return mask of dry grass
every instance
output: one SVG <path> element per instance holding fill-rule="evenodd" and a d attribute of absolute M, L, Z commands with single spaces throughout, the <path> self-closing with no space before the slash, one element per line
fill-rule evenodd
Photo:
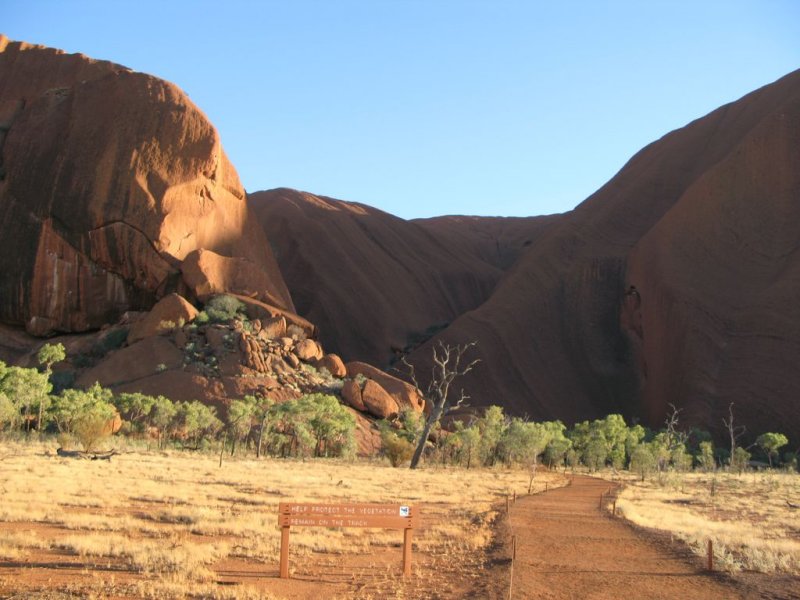
<path fill-rule="evenodd" d="M 711 474 L 688 473 L 667 475 L 660 483 L 656 480 L 645 482 L 631 481 L 621 494 L 617 504 L 618 510 L 628 519 L 641 526 L 666 531 L 685 541 L 700 555 L 706 555 L 708 538 L 713 541 L 715 564 L 727 571 L 749 570 L 768 573 L 800 574 L 800 510 L 790 508 L 786 501 L 796 504 L 800 499 L 800 474 L 771 472 L 737 475 L 725 473 Z"/>
<path fill-rule="evenodd" d="M 278 502 L 376 502 L 414 504 L 422 507 L 423 527 L 414 534 L 414 549 L 421 555 L 410 598 L 423 586 L 441 586 L 446 575 L 469 563 L 473 568 L 492 538 L 492 524 L 506 494 L 527 492 L 529 474 L 515 469 L 470 470 L 430 467 L 422 470 L 394 469 L 382 462 L 298 461 L 239 459 L 227 462 L 219 469 L 216 456 L 173 452 L 134 452 L 121 454 L 110 461 L 85 461 L 56 457 L 44 445 L 0 444 L 2 477 L 0 484 L 0 559 L 17 561 L 37 555 L 63 556 L 86 565 L 86 578 L 100 565 L 116 574 L 112 583 L 105 579 L 90 585 L 100 585 L 106 595 L 142 597 L 274 598 L 269 589 L 269 580 L 277 569 L 280 537 L 277 525 Z M 369 585 L 358 587 L 358 597 L 382 597 L 383 589 L 398 587 L 400 533 L 392 530 L 295 528 L 291 538 L 292 566 L 298 573 L 312 578 L 316 567 L 333 565 L 343 570 L 342 557 L 359 559 L 366 569 L 373 567 Z M 215 584 L 223 564 L 229 569 L 232 561 L 237 567 L 256 564 L 262 573 L 260 588 L 237 585 L 235 591 Z M 540 473 L 535 489 L 557 485 L 563 479 L 556 474 Z M 0 581 L 0 593 L 17 590 L 24 581 Z M 383 551 L 392 557 L 392 565 L 374 558 Z"/>

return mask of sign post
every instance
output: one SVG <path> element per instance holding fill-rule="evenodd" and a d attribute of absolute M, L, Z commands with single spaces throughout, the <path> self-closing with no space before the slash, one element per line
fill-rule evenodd
<path fill-rule="evenodd" d="M 289 578 L 289 545 L 290 527 L 295 526 L 383 528 L 392 529 L 402 529 L 404 533 L 403 560 L 403 576 L 411 575 L 412 551 L 412 531 L 418 524 L 418 513 L 413 506 L 394 504 L 332 504 L 310 503 L 281 503 L 279 505 L 278 523 L 281 528 L 280 578 Z"/>

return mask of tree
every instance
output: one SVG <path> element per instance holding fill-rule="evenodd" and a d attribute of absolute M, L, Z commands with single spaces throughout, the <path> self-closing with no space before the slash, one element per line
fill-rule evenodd
<path fill-rule="evenodd" d="M 3 363 L 2 379 L 0 379 L 0 392 L 4 392 L 17 410 L 21 411 L 25 430 L 29 431 L 32 417 L 31 412 L 32 407 L 36 407 L 37 411 L 42 411 L 49 401 L 49 393 L 52 387 L 48 379 L 48 374 L 40 373 L 35 369 L 22 368 L 14 366 L 6 368 Z"/>
<path fill-rule="evenodd" d="M 489 466 L 494 464 L 498 457 L 500 444 L 504 430 L 507 425 L 502 407 L 492 405 L 486 409 L 483 418 L 479 419 L 476 424 L 480 435 L 479 449 L 479 454 L 481 462 L 484 466 Z"/>
<path fill-rule="evenodd" d="M 235 399 L 231 401 L 228 410 L 226 431 L 231 435 L 231 456 L 234 455 L 237 441 L 246 439 L 252 429 L 253 419 L 255 415 L 257 407 L 257 402 L 255 397 L 251 395 L 247 395 L 244 399 Z M 225 440 L 223 435 L 223 448 Z"/>
<path fill-rule="evenodd" d="M 124 420 L 129 423 L 131 428 L 136 432 L 140 434 L 144 433 L 148 418 L 156 401 L 154 397 L 137 392 L 133 393 L 123 393 L 113 399 L 113 403 Z"/>
<path fill-rule="evenodd" d="M 656 460 L 648 444 L 641 443 L 635 447 L 632 453 L 630 463 L 630 470 L 639 473 L 641 477 L 641 481 L 645 481 L 645 475 L 653 471 L 656 465 Z"/>
<path fill-rule="evenodd" d="M 40 349 L 37 355 L 38 360 L 40 364 L 45 366 L 45 372 L 48 382 L 52 373 L 52 365 L 65 359 L 66 355 L 64 346 L 60 343 L 53 345 L 46 342 Z M 42 430 L 42 423 L 45 406 L 45 402 L 39 401 L 37 425 L 37 430 L 41 438 Z"/>
<path fill-rule="evenodd" d="M 709 471 L 713 471 L 716 465 L 714 455 L 714 449 L 713 442 L 708 440 L 706 441 L 701 441 L 699 447 L 700 451 L 697 459 L 702 469 L 707 472 Z"/>
<path fill-rule="evenodd" d="M 450 392 L 454 380 L 469 373 L 479 361 L 479 358 L 466 363 L 465 355 L 472 347 L 476 346 L 476 342 L 460 345 L 446 345 L 439 340 L 438 346 L 433 346 L 433 365 L 429 382 L 426 391 L 422 391 L 416 377 L 414 367 L 403 357 L 403 363 L 410 368 L 410 376 L 417 390 L 432 406 L 429 414 L 417 443 L 416 449 L 410 463 L 410 468 L 415 470 L 421 458 L 431 430 L 435 424 L 439 423 L 450 403 Z M 461 390 L 459 398 L 448 409 L 459 408 L 469 397 Z"/>
<path fill-rule="evenodd" d="M 778 450 L 788 444 L 788 438 L 783 434 L 770 432 L 760 435 L 756 440 L 756 444 L 764 450 L 767 454 L 770 468 L 772 468 L 772 455 L 778 455 Z"/>
<path fill-rule="evenodd" d="M 164 447 L 165 440 L 168 439 L 166 435 L 175 424 L 178 408 L 170 399 L 162 395 L 153 398 L 153 402 L 148 414 L 148 420 L 151 426 L 156 428 L 158 432 L 158 445 L 160 449 Z"/>
<path fill-rule="evenodd" d="M 728 431 L 730 440 L 730 456 L 729 460 L 732 467 L 735 457 L 735 451 L 737 447 L 737 441 L 746 431 L 746 426 L 734 426 L 734 417 L 732 409 L 734 404 L 732 401 L 729 406 L 729 415 L 728 419 L 723 418 L 723 423 Z"/>
<path fill-rule="evenodd" d="M 221 428 L 222 422 L 217 418 L 215 409 L 206 405 L 199 401 L 195 400 L 190 402 L 182 402 L 178 405 L 175 419 L 177 427 L 188 443 L 189 447 L 195 450 L 199 449 L 206 437 L 215 433 Z"/>
<path fill-rule="evenodd" d="M 731 458 L 731 467 L 737 470 L 740 474 L 746 469 L 752 455 L 745 449 L 741 447 L 736 447 Z"/>
<path fill-rule="evenodd" d="M 62 434 L 76 438 L 81 444 L 86 452 L 92 452 L 99 441 L 112 434 L 117 415 L 117 411 L 111 403 L 112 393 L 96 383 L 86 391 L 75 389 L 64 390 L 59 396 L 54 398 L 49 411 L 59 430 Z"/>
<path fill-rule="evenodd" d="M 0 392 L 0 430 L 6 425 L 14 426 L 18 420 L 19 412 L 4 392 Z"/>

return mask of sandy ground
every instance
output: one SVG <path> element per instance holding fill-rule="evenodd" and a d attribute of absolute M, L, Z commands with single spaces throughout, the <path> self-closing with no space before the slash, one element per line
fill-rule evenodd
<path fill-rule="evenodd" d="M 790 587 L 769 591 L 737 582 L 724 575 L 706 572 L 698 559 L 678 545 L 633 527 L 621 519 L 613 517 L 607 508 L 600 509 L 600 495 L 614 485 L 606 481 L 589 477 L 575 476 L 572 485 L 542 494 L 519 498 L 510 511 L 510 534 L 516 538 L 516 558 L 514 562 L 510 597 L 516 600 L 531 598 L 552 599 L 614 599 L 625 598 L 674 599 L 800 598 L 800 590 Z"/>

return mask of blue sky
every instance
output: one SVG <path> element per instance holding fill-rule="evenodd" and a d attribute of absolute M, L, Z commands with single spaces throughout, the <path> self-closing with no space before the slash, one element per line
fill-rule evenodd
<path fill-rule="evenodd" d="M 0 30 L 12 39 L 30 41 L 109 60 L 170 80 L 183 88 L 220 130 L 223 144 L 248 191 L 284 186 L 369 204 L 405 218 L 450 214 L 522 216 L 568 211 L 612 177 L 636 151 L 662 135 L 800 67 L 800 2 L 775 0 L 563 2 L 404 0 L 241 2 L 0 0 Z"/>

